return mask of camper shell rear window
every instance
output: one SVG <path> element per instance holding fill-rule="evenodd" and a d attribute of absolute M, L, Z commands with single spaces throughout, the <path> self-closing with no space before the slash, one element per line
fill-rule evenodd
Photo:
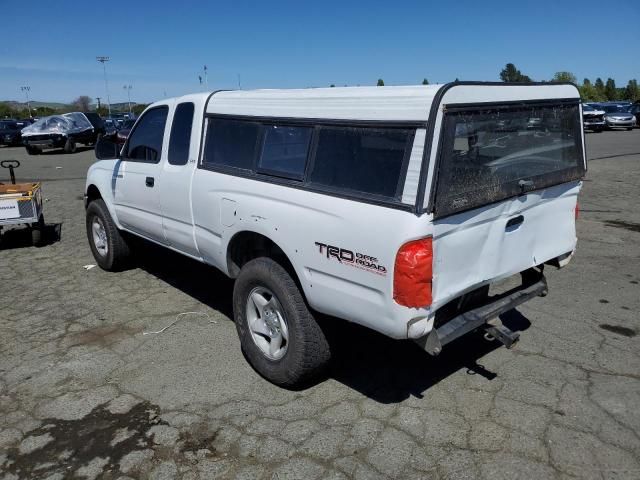
<path fill-rule="evenodd" d="M 531 191 L 582 178 L 585 171 L 582 142 L 582 126 L 580 122 L 580 106 L 577 99 L 570 101 L 533 102 L 502 105 L 474 105 L 462 106 L 448 105 L 445 112 L 435 191 L 434 216 L 438 218 L 479 207 Z"/>

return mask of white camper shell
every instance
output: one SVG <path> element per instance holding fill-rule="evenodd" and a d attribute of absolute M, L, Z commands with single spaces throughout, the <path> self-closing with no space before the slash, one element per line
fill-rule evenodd
<path fill-rule="evenodd" d="M 579 90 L 571 84 L 506 84 L 459 82 L 444 85 L 239 91 L 224 91 L 173 98 L 152 104 L 138 119 L 121 153 L 105 140 L 95 148 L 100 160 L 89 169 L 87 181 L 87 233 L 95 258 L 104 269 L 122 269 L 128 252 L 127 233 L 139 236 L 213 266 L 235 279 L 234 314 L 243 349 L 255 369 L 275 383 L 285 386 L 303 382 L 319 372 L 329 359 L 328 344 L 313 315 L 317 312 L 352 321 L 397 339 L 414 339 L 432 355 L 466 332 L 482 328 L 510 347 L 519 335 L 502 325 L 496 317 L 527 300 L 547 293 L 543 265 L 565 266 L 576 247 L 575 220 L 578 194 L 586 167 Z M 519 273 L 523 281 L 517 288 L 492 296 L 488 286 Z"/>

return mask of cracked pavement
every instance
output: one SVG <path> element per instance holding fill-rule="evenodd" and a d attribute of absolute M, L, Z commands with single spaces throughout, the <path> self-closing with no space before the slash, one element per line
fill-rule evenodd
<path fill-rule="evenodd" d="M 29 246 L 30 234 L 19 228 L 4 232 L 0 256 L 0 479 L 34 478 L 275 479 L 357 478 L 546 479 L 640 479 L 640 351 L 638 344 L 640 297 L 640 130 L 588 134 L 589 170 L 581 196 L 577 254 L 567 268 L 557 271 L 548 267 L 549 296 L 535 299 L 504 316 L 503 321 L 521 332 L 520 342 L 511 350 L 474 334 L 446 347 L 442 355 L 434 359 L 409 342 L 397 342 L 356 326 L 324 319 L 336 357 L 327 378 L 304 390 L 290 391 L 275 387 L 258 376 L 243 358 L 231 316 L 231 282 L 212 269 L 156 247 L 145 248 L 137 260 L 138 267 L 119 274 L 82 267 L 94 263 L 86 240 L 82 197 L 85 171 L 94 158 L 91 149 L 73 155 L 53 154 L 28 158 L 23 149 L 0 147 L 0 159 L 16 158 L 24 163 L 16 172 L 18 180 L 43 179 L 48 244 L 40 249 Z M 161 334 L 143 334 L 164 328 L 185 312 L 201 312 L 182 316 Z M 0 181 L 7 181 L 9 172 L 0 170 Z"/>

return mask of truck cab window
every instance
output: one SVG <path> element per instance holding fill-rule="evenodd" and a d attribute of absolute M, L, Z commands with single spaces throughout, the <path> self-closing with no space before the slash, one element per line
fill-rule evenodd
<path fill-rule="evenodd" d="M 188 161 L 194 111 L 194 104 L 190 102 L 180 103 L 176 108 L 171 129 L 169 144 L 168 161 L 170 165 L 185 165 Z"/>
<path fill-rule="evenodd" d="M 129 138 L 126 156 L 127 160 L 158 163 L 160 159 L 162 150 L 164 131 L 168 113 L 168 106 L 161 106 L 148 111 L 141 117 Z"/>

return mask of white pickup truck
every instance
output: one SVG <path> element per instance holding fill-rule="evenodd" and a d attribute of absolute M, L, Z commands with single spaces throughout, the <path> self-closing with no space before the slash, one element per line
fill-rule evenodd
<path fill-rule="evenodd" d="M 577 88 L 569 84 L 507 84 L 458 82 L 444 85 L 283 90 L 229 91 L 196 94 L 155 102 L 139 117 L 122 151 L 105 139 L 96 146 L 98 161 L 89 168 L 86 186 L 86 227 L 90 246 L 99 266 L 110 271 L 126 267 L 132 234 L 213 266 L 235 279 L 233 296 L 234 318 L 245 355 L 260 374 L 278 385 L 289 386 L 308 381 L 328 363 L 331 348 L 314 317 L 318 312 L 355 322 L 397 339 L 413 339 L 434 356 L 448 343 L 473 330 L 483 329 L 509 347 L 519 336 L 499 321 L 499 315 L 530 299 L 547 294 L 543 265 L 565 266 L 576 247 L 577 198 L 586 167 L 580 98 Z M 489 293 L 489 287 L 501 279 L 520 275 L 521 283 L 507 292 Z"/>

